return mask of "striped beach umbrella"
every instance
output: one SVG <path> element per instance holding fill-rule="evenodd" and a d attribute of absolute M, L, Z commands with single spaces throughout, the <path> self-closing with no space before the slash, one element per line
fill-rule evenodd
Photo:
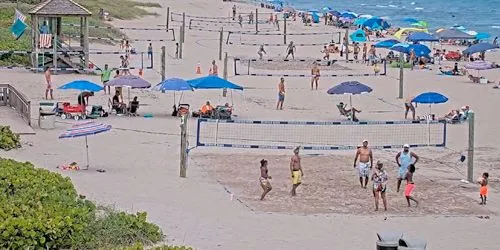
<path fill-rule="evenodd" d="M 63 133 L 59 136 L 59 139 L 68 138 L 85 137 L 86 155 L 87 162 L 86 169 L 88 169 L 90 164 L 89 163 L 89 156 L 88 143 L 87 136 L 101 133 L 109 131 L 112 127 L 109 125 L 91 121 L 93 122 L 86 122 L 77 124 L 68 129 Z"/>

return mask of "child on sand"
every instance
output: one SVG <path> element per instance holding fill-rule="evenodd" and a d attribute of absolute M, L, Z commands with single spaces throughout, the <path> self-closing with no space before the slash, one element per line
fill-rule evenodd
<path fill-rule="evenodd" d="M 480 190 L 480 196 L 481 200 L 480 205 L 486 205 L 487 196 L 488 192 L 488 187 L 487 189 L 489 175 L 486 171 L 485 173 L 483 173 L 481 178 L 478 180 L 478 184 L 480 184 L 481 185 Z"/>
<path fill-rule="evenodd" d="M 406 174 L 405 178 L 407 181 L 406 187 L 404 192 L 408 205 L 408 207 L 411 207 L 410 200 L 414 201 L 416 204 L 415 208 L 416 207 L 418 207 L 419 202 L 413 197 L 411 195 L 415 187 L 415 185 L 413 179 L 413 175 L 416 169 L 414 164 L 410 164 L 408 168 L 408 172 Z"/>

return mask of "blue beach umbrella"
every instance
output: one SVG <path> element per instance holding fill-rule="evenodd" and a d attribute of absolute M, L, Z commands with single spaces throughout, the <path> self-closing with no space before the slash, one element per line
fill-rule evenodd
<path fill-rule="evenodd" d="M 85 80 L 76 80 L 63 85 L 58 88 L 58 89 L 65 90 L 73 90 L 86 91 L 90 91 L 97 92 L 103 90 L 103 87 L 95 83 Z"/>
<path fill-rule="evenodd" d="M 161 92 L 168 91 L 173 91 L 174 93 L 174 104 L 176 103 L 175 99 L 175 92 L 178 91 L 193 91 L 193 89 L 191 85 L 186 81 L 182 79 L 176 78 L 170 78 L 161 82 L 152 88 L 152 90 L 157 91 L 163 91 Z M 182 98 L 182 93 L 179 101 L 179 103 Z"/>
<path fill-rule="evenodd" d="M 321 9 L 326 12 L 334 10 L 330 7 L 326 6 Z"/>
<path fill-rule="evenodd" d="M 439 41 L 439 39 L 432 35 L 424 32 L 412 32 L 407 38 L 408 41 L 415 42 L 430 42 Z"/>
<path fill-rule="evenodd" d="M 193 90 L 192 86 L 186 81 L 182 79 L 176 78 L 170 78 L 161 82 L 152 88 L 153 90 L 160 91 L 184 91 Z"/>
<path fill-rule="evenodd" d="M 85 137 L 86 152 L 86 156 L 87 162 L 86 169 L 88 169 L 90 164 L 89 163 L 89 154 L 87 136 L 101 133 L 109 131 L 112 128 L 111 125 L 95 122 L 85 122 L 83 123 L 77 124 L 73 126 L 69 129 L 67 130 L 59 136 L 59 139 L 68 138 Z"/>
<path fill-rule="evenodd" d="M 429 113 L 431 113 L 431 105 L 434 104 L 446 103 L 448 100 L 449 99 L 445 96 L 439 93 L 435 92 L 427 92 L 420 94 L 413 99 L 412 102 L 423 104 L 429 104 Z"/>
<path fill-rule="evenodd" d="M 243 90 L 243 87 L 240 86 L 226 80 L 217 76 L 204 76 L 206 77 L 202 77 L 186 81 L 195 89 L 228 89 Z"/>
<path fill-rule="evenodd" d="M 356 18 L 358 19 L 354 20 L 353 24 L 356 25 L 363 25 L 363 23 L 369 19 L 366 18 Z"/>
<path fill-rule="evenodd" d="M 390 49 L 395 51 L 400 52 L 407 54 L 409 54 L 410 50 L 410 44 L 406 43 L 396 43 L 398 44 L 394 44 Z"/>
<path fill-rule="evenodd" d="M 407 54 L 410 54 L 411 50 L 413 50 L 416 56 L 427 56 L 431 51 L 428 47 L 422 44 L 413 44 L 403 43 L 399 43 L 394 45 L 389 49 Z"/>
<path fill-rule="evenodd" d="M 386 29 L 390 27 L 390 25 L 384 20 L 380 18 L 375 17 L 367 20 L 362 24 L 364 26 L 374 30 L 375 29 Z"/>
<path fill-rule="evenodd" d="M 418 23 L 419 21 L 419 20 L 412 18 L 405 18 L 401 20 L 404 22 L 406 22 L 412 24 L 414 23 Z"/>
<path fill-rule="evenodd" d="M 352 106 L 352 95 L 356 95 L 369 93 L 373 91 L 374 90 L 370 87 L 357 81 L 346 81 L 348 82 L 343 82 L 331 88 L 327 91 L 328 94 L 335 95 L 342 95 L 347 94 L 349 95 L 350 103 L 351 108 Z"/>
<path fill-rule="evenodd" d="M 476 39 L 479 40 L 487 39 L 491 37 L 491 35 L 487 33 L 477 33 L 475 36 Z"/>
<path fill-rule="evenodd" d="M 416 103 L 427 104 L 437 104 L 444 103 L 448 101 L 448 98 L 445 96 L 439 93 L 435 92 L 426 92 L 421 94 L 420 94 L 413 99 L 412 101 Z"/>
<path fill-rule="evenodd" d="M 342 16 L 341 15 L 341 13 L 335 10 L 331 10 L 333 11 L 329 11 L 330 14 L 336 17 Z"/>
<path fill-rule="evenodd" d="M 373 45 L 376 47 L 379 48 L 390 48 L 394 45 L 398 43 L 401 43 L 397 40 L 393 39 L 389 39 L 387 40 L 381 41 Z"/>
<path fill-rule="evenodd" d="M 485 52 L 485 51 L 499 48 L 499 46 L 490 43 L 482 42 L 471 46 L 463 51 L 464 54 L 472 54 L 480 52 Z"/>
<path fill-rule="evenodd" d="M 340 17 L 351 19 L 353 19 L 357 18 L 357 15 L 355 13 L 349 12 L 343 12 L 345 13 L 341 13 Z"/>

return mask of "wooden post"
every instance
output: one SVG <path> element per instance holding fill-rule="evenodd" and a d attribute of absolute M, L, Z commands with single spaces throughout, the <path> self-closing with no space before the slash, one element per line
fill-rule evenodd
<path fill-rule="evenodd" d="M 346 31 L 344 39 L 345 53 L 345 57 L 347 62 L 349 59 L 349 50 L 348 46 L 349 36 L 348 37 L 349 33 L 349 29 L 347 28 L 346 27 Z"/>
<path fill-rule="evenodd" d="M 287 18 L 288 17 L 284 16 L 284 27 L 283 31 L 284 37 L 284 45 L 288 44 L 287 43 L 287 37 L 286 39 L 287 31 Z"/>
<path fill-rule="evenodd" d="M 258 32 L 258 20 L 259 22 L 258 15 L 258 8 L 256 8 L 255 17 L 255 30 L 257 34 Z"/>
<path fill-rule="evenodd" d="M 87 69 L 89 64 L 89 21 L 87 17 L 84 17 L 85 28 L 84 31 L 84 48 L 83 46 L 84 54 L 84 69 Z"/>
<path fill-rule="evenodd" d="M 167 33 L 169 29 L 170 17 L 170 9 L 171 8 L 167 7 L 166 16 L 166 31 Z"/>
<path fill-rule="evenodd" d="M 228 54 L 226 51 L 224 54 L 223 75 L 223 79 L 227 80 L 228 70 L 227 71 L 228 63 Z M 223 90 L 223 97 L 226 97 L 227 95 L 227 90 L 225 87 Z"/>
<path fill-rule="evenodd" d="M 400 68 L 399 81 L 399 93 L 398 98 L 401 99 L 402 99 L 404 94 L 403 91 L 404 86 L 403 82 L 404 72 L 404 55 L 401 51 L 399 55 L 400 58 L 399 63 L 400 65 L 399 70 Z"/>
<path fill-rule="evenodd" d="M 222 27 L 220 31 L 219 44 L 219 61 L 222 60 L 222 56 L 223 44 L 223 29 Z"/>
<path fill-rule="evenodd" d="M 185 18 L 185 12 L 183 12 L 182 17 L 182 25 L 183 29 L 182 29 L 183 31 L 181 35 L 182 37 L 182 43 L 186 42 L 185 41 L 185 29 L 186 25 Z"/>
<path fill-rule="evenodd" d="M 167 47 L 163 46 L 161 48 L 161 76 L 163 82 L 166 78 L 166 48 Z"/>
<path fill-rule="evenodd" d="M 180 124 L 181 130 L 181 137 L 180 158 L 180 177 L 185 178 L 187 174 L 187 146 L 188 142 L 187 141 L 187 124 L 188 120 L 186 114 L 185 114 L 181 116 L 181 126 Z"/>
<path fill-rule="evenodd" d="M 178 58 L 181 59 L 183 58 L 182 53 L 183 55 L 183 41 L 182 39 L 184 31 L 182 26 L 179 27 L 180 31 L 180 37 L 178 45 L 179 43 L 179 49 Z"/>
<path fill-rule="evenodd" d="M 58 58 L 57 51 L 58 38 L 57 33 L 57 18 L 51 17 L 51 23 L 52 29 L 51 31 L 53 35 L 53 45 L 52 43 L 53 49 L 53 59 L 54 73 L 57 74 L 57 62 Z"/>
<path fill-rule="evenodd" d="M 33 53 L 32 55 L 32 64 L 33 68 L 37 68 L 36 72 L 38 72 L 39 64 L 38 51 L 39 53 L 39 21 L 38 16 L 34 15 L 31 15 L 32 21 L 31 19 L 32 25 L 32 52 L 35 53 L 33 57 Z"/>
<path fill-rule="evenodd" d="M 469 111 L 467 119 L 468 119 L 469 125 L 468 146 L 468 160 L 467 164 L 468 166 L 467 175 L 467 179 L 469 182 L 473 182 L 473 177 L 474 173 L 473 168 L 474 170 L 474 132 L 475 114 L 473 111 Z"/>

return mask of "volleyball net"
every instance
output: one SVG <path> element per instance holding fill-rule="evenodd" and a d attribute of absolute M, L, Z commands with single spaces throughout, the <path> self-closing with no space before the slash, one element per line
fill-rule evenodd
<path fill-rule="evenodd" d="M 299 59 L 299 58 L 292 59 L 291 56 L 286 59 L 284 57 L 269 59 L 235 58 L 232 59 L 234 60 L 233 67 L 235 76 L 258 76 L 291 77 L 311 77 L 311 69 L 314 63 L 316 64 L 321 71 L 321 77 L 350 77 L 381 76 L 385 76 L 387 72 L 387 65 L 385 60 L 375 66 L 367 66 L 367 61 L 360 58 L 356 59 L 342 59 L 322 60 L 310 58 Z"/>
<path fill-rule="evenodd" d="M 304 32 L 300 33 L 296 32 L 287 32 L 285 35 L 283 31 L 265 32 L 256 33 L 255 31 L 229 31 L 226 40 L 226 44 L 245 46 L 285 46 L 288 44 L 284 44 L 284 36 L 287 42 L 293 41 L 296 47 L 307 46 L 317 46 L 322 47 L 331 44 L 340 44 L 342 37 L 342 32 L 334 31 L 336 32 Z"/>
<path fill-rule="evenodd" d="M 267 121 L 245 120 L 226 120 L 198 119 L 196 138 L 197 147 L 249 148 L 256 149 L 291 149 L 298 146 L 306 150 L 345 150 L 354 149 L 361 145 L 363 140 L 368 140 L 370 148 L 380 149 L 401 148 L 404 144 L 408 144 L 412 147 L 446 147 L 446 121 L 377 121 L 355 122 L 346 121 L 338 122 L 296 121 Z"/>

